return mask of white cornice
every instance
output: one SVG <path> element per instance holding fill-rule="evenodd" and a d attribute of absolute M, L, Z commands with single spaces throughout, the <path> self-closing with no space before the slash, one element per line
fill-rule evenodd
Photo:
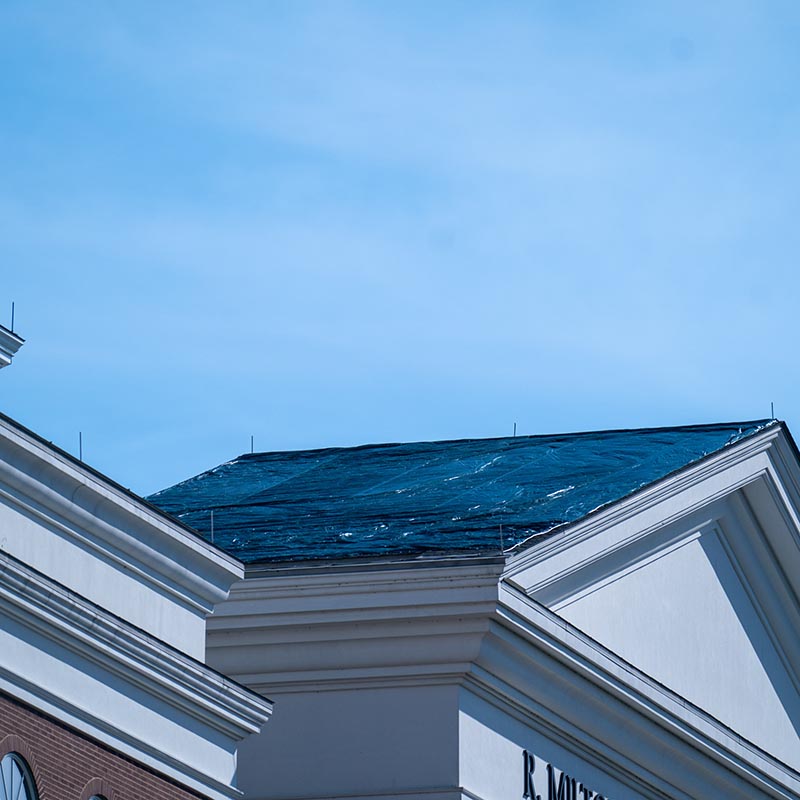
<path fill-rule="evenodd" d="M 353 570 L 348 562 L 332 563 L 327 569 L 305 571 L 292 565 L 257 570 L 247 567 L 247 578 L 235 584 L 230 595 L 239 610 L 244 600 L 254 600 L 258 614 L 267 608 L 273 614 L 278 602 L 294 612 L 300 612 L 306 607 L 318 610 L 318 602 L 308 602 L 308 598 L 326 598 L 328 610 L 340 607 L 364 608 L 380 601 L 380 606 L 393 605 L 411 607 L 415 604 L 433 602 L 438 598 L 449 604 L 458 603 L 465 596 L 475 597 L 474 590 L 486 592 L 488 587 L 495 587 L 504 564 L 503 558 L 463 557 L 433 560 L 377 561 Z M 228 602 L 220 613 L 228 613 L 235 606 Z M 369 597 L 377 597 L 379 601 L 371 601 Z M 497 593 L 489 589 L 490 596 Z"/>
<path fill-rule="evenodd" d="M 233 585 L 229 599 L 218 606 L 208 621 L 207 659 L 217 668 L 260 691 L 300 691 L 312 685 L 323 691 L 328 686 L 365 686 L 383 682 L 403 683 L 452 681 L 454 675 L 463 674 L 474 657 L 497 599 L 498 578 L 503 565 L 495 560 L 447 560 L 440 567 L 398 564 L 357 572 L 346 569 L 298 574 L 291 568 L 273 572 L 270 577 L 250 578 Z M 340 653 L 351 652 L 353 663 L 342 664 Z M 431 646 L 436 650 L 436 663 L 430 663 Z"/>
<path fill-rule="evenodd" d="M 110 481 L 4 417 L 0 417 L 0 487 L 0 493 L 6 500 L 54 527 L 85 549 L 93 550 L 149 583 L 160 593 L 166 593 L 182 604 L 204 615 L 226 595 L 230 584 L 243 576 L 243 566 L 239 561 L 206 542 L 196 534 Z"/>
<path fill-rule="evenodd" d="M 773 424 L 757 434 L 568 528 L 536 548 L 510 559 L 503 582 L 553 611 L 568 615 L 569 604 L 582 602 L 592 608 L 591 594 L 694 541 L 716 543 L 745 593 L 765 639 L 761 646 L 772 648 L 794 690 L 800 691 L 800 526 L 798 514 L 800 471 L 795 450 L 783 425 Z M 709 706 L 729 724 L 763 744 L 772 740 L 756 725 L 748 725 L 745 711 L 725 712 L 725 704 L 709 700 Z M 643 662 L 656 674 L 703 706 L 703 690 L 692 693 L 693 679 L 675 684 L 667 661 L 661 674 L 653 660 Z M 744 747 L 770 758 L 748 742 L 723 725 L 736 750 Z M 662 641 L 654 631 L 651 646 L 671 652 L 666 632 Z M 647 653 L 646 642 L 622 651 L 635 662 L 637 652 Z M 699 711 L 690 724 L 697 725 L 713 718 Z M 712 670 L 709 678 L 718 686 L 723 679 L 723 668 L 716 676 Z M 685 698 L 674 695 L 682 707 L 689 707 Z M 600 638 L 605 635 L 596 628 L 588 629 Z M 779 750 L 786 759 L 789 750 Z"/>
<path fill-rule="evenodd" d="M 7 555 L 0 553 L 0 630 L 5 644 L 0 650 L 0 688 L 164 774 L 213 798 L 228 798 L 237 794 L 230 784 L 235 747 L 241 739 L 261 729 L 271 713 L 271 702 L 100 608 Z"/>
<path fill-rule="evenodd" d="M 213 729 L 238 740 L 261 729 L 271 713 L 271 703 L 260 696 L 60 586 L 4 553 L 0 553 L 0 605 L 7 616 L 15 618 L 52 640 L 103 666 L 132 684 L 138 685 L 167 704 L 183 711 Z"/>
<path fill-rule="evenodd" d="M 505 700 L 521 714 L 537 717 L 535 726 L 590 759 L 587 747 L 595 749 L 605 763 L 598 766 L 626 776 L 631 787 L 647 784 L 643 797 L 689 800 L 698 797 L 724 796 L 742 800 L 756 796 L 786 799 L 800 797 L 800 776 L 686 700 L 656 682 L 500 578 L 501 564 L 454 566 L 453 561 L 446 566 L 410 569 L 372 567 L 358 572 L 335 571 L 275 574 L 238 583 L 211 619 L 208 652 L 213 664 L 265 693 L 323 692 L 362 687 L 421 686 L 443 683 L 476 687 Z M 664 752 L 670 752 L 685 775 L 670 782 L 670 769 L 664 766 Z M 637 763 L 650 765 L 641 778 L 635 776 Z M 692 795 L 692 784 L 705 790 Z M 731 794 L 714 794 L 721 786 Z"/>
<path fill-rule="evenodd" d="M 592 747 L 612 762 L 636 746 L 634 763 L 641 770 L 648 762 L 656 767 L 668 750 L 671 754 L 671 772 L 691 786 L 690 770 L 698 781 L 713 763 L 722 769 L 713 780 L 724 780 L 726 772 L 740 780 L 728 789 L 734 793 L 715 796 L 750 798 L 755 790 L 762 796 L 795 800 L 800 794 L 800 774 L 757 747 L 705 712 L 683 699 L 515 588 L 504 582 L 498 607 L 498 626 L 490 636 L 502 644 L 501 673 L 495 671 L 491 646 L 484 649 L 485 669 L 476 671 L 475 679 L 492 690 L 508 696 L 508 686 L 530 698 L 534 707 L 546 707 L 561 718 L 562 733 L 575 732 L 577 741 L 595 735 Z M 685 797 L 712 796 L 697 789 L 687 791 Z M 551 684 L 548 691 L 543 692 L 542 675 L 547 675 Z M 697 761 L 696 752 L 702 752 L 710 761 Z M 543 655 L 551 659 L 550 664 L 540 664 Z M 518 636 L 533 647 L 520 646 Z"/>
<path fill-rule="evenodd" d="M 800 465 L 784 427 L 776 424 L 749 440 L 728 448 L 717 456 L 660 483 L 601 514 L 577 524 L 535 549 L 510 560 L 503 579 L 554 611 L 650 560 L 708 531 L 717 537 L 791 678 L 800 692 L 800 516 Z"/>
<path fill-rule="evenodd" d="M 0 368 L 10 365 L 14 355 L 15 355 L 24 342 L 24 340 L 16 334 L 1 325 L 0 326 Z"/>

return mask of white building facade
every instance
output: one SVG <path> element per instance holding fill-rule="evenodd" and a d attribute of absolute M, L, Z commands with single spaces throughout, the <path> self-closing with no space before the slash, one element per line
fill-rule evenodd
<path fill-rule="evenodd" d="M 271 703 L 208 667 L 205 662 L 206 618 L 244 573 L 242 564 L 132 494 L 6 417 L 0 419 L 0 797 L 16 800 L 118 800 L 149 796 L 165 800 L 231 800 L 242 796 L 236 786 L 237 744 L 261 729 L 271 713 Z"/>
<path fill-rule="evenodd" d="M 697 800 L 701 798 L 800 798 L 800 756 L 797 655 L 800 605 L 799 467 L 796 450 L 783 424 L 775 424 L 584 518 L 532 546 L 498 556 L 393 557 L 251 565 L 209 621 L 208 654 L 210 664 L 275 701 L 275 716 L 262 733 L 242 744 L 239 779 L 247 797 L 257 799 L 386 798 L 584 800 Z"/>
<path fill-rule="evenodd" d="M 773 422 L 644 431 L 246 456 L 152 498 L 155 508 L 3 416 L 0 423 L 0 756 L 25 766 L 35 787 L 28 797 L 120 800 L 148 796 L 174 800 L 410 800 L 747 800 L 800 798 L 800 460 L 785 424 Z M 213 511 L 223 552 L 196 533 Z"/>

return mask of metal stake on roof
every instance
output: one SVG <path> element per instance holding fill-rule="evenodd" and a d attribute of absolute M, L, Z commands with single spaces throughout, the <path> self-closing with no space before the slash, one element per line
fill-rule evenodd
<path fill-rule="evenodd" d="M 14 301 L 12 301 L 11 306 L 11 327 L 10 329 L 12 333 L 14 332 L 15 318 L 15 305 Z"/>

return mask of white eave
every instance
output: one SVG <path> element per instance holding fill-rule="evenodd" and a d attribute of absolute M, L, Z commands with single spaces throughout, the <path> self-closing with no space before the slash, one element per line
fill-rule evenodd
<path fill-rule="evenodd" d="M 0 368 L 5 367 L 10 365 L 14 356 L 25 341 L 12 331 L 0 325 Z"/>
<path fill-rule="evenodd" d="M 229 798 L 236 794 L 229 784 L 231 755 L 238 741 L 262 728 L 272 711 L 271 702 L 99 607 L 11 557 L 0 552 L 0 637 L 10 636 L 33 651 L 15 645 L 0 649 L 0 687 L 69 725 L 76 725 L 98 740 L 213 798 Z M 37 670 L 46 670 L 47 680 L 37 680 Z M 153 726 L 154 713 L 160 722 Z"/>
<path fill-rule="evenodd" d="M 50 525 L 54 519 L 63 520 L 62 533 L 81 540 L 81 545 L 98 551 L 102 558 L 118 562 L 122 569 L 138 574 L 160 592 L 167 594 L 205 614 L 226 597 L 231 584 L 244 576 L 244 568 L 241 562 L 203 539 L 195 532 L 7 417 L 0 413 L 0 482 L 11 488 L 15 498 L 22 498 L 29 507 L 28 514 L 40 509 Z"/>
<path fill-rule="evenodd" d="M 258 731 L 271 714 L 271 703 L 255 693 L 113 615 L 0 551 L 0 602 L 9 616 L 19 616 L 26 624 L 40 628 L 48 638 L 59 641 L 72 649 L 91 654 L 93 660 L 102 662 L 112 671 L 136 683 L 143 683 L 141 676 L 147 677 L 148 692 L 158 695 L 165 703 L 179 707 L 211 727 L 237 739 Z"/>

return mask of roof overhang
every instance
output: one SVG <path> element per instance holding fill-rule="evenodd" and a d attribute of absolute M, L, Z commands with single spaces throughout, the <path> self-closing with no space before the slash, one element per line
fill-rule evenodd
<path fill-rule="evenodd" d="M 0 509 L 4 525 L 1 548 L 62 584 L 150 632 L 200 658 L 204 644 L 204 618 L 227 594 L 231 585 L 245 574 L 242 563 L 130 492 L 7 417 L 0 415 Z"/>
<path fill-rule="evenodd" d="M 0 368 L 5 367 L 10 365 L 14 356 L 25 341 L 12 331 L 0 325 Z"/>
<path fill-rule="evenodd" d="M 0 689 L 41 711 L 214 800 L 235 797 L 236 746 L 240 740 L 262 728 L 271 713 L 271 703 L 192 658 L 90 602 L 5 553 L 0 554 Z"/>

